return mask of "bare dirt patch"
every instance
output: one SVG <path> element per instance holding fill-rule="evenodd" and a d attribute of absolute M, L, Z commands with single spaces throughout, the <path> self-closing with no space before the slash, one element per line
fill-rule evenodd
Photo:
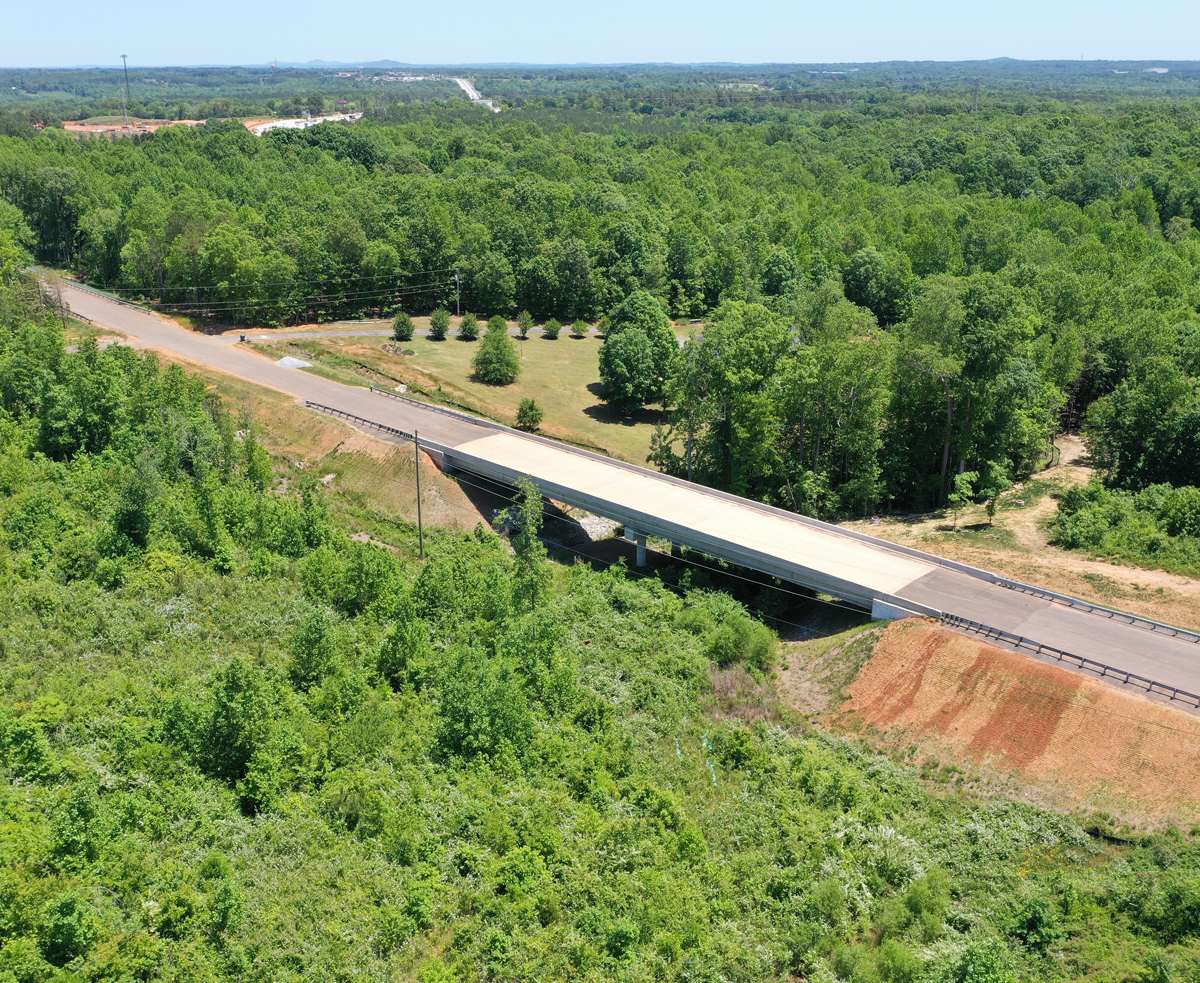
<path fill-rule="evenodd" d="M 883 625 L 869 624 L 847 632 L 820 636 L 802 641 L 783 641 L 779 650 L 780 667 L 775 680 L 777 691 L 789 705 L 807 715 L 825 714 L 840 705 L 845 699 L 844 688 L 855 678 L 864 662 L 870 658 L 874 647 L 883 631 Z"/>
<path fill-rule="evenodd" d="M 206 120 L 133 120 L 125 121 L 117 118 L 110 122 L 78 121 L 64 121 L 63 128 L 68 132 L 79 134 L 129 136 L 144 133 L 152 133 L 162 128 L 179 125 L 193 127 L 203 124 Z"/>
<path fill-rule="evenodd" d="M 889 624 L 872 654 L 846 688 L 847 702 L 825 714 L 824 724 L 896 748 L 916 748 L 919 756 L 947 756 L 1036 783 L 1026 794 L 1055 807 L 1104 809 L 1109 812 L 1175 822 L 1194 821 L 1200 814 L 1200 719 L 1107 685 L 918 620 Z"/>

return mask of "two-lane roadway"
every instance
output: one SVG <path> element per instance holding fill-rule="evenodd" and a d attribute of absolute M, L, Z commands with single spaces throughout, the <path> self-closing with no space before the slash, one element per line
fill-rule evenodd
<path fill-rule="evenodd" d="M 132 343 L 164 350 L 201 365 L 372 421 L 420 435 L 448 466 L 506 481 L 528 474 L 548 496 L 623 523 L 638 536 L 660 536 L 771 575 L 873 608 L 879 614 L 905 609 L 922 614 L 959 616 L 1200 695 L 1200 646 L 1196 640 L 1121 622 L 1001 585 L 994 576 L 929 555 L 545 439 L 364 389 L 339 384 L 301 370 L 283 367 L 235 344 L 233 338 L 198 335 L 144 309 L 125 306 L 65 283 L 62 294 L 73 311 L 129 336 Z"/>

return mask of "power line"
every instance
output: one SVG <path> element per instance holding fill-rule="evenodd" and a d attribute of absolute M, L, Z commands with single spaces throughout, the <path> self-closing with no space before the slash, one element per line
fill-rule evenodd
<path fill-rule="evenodd" d="M 253 304 L 298 302 L 302 300 L 307 301 L 322 297 L 330 299 L 352 299 L 394 295 L 404 295 L 416 293 L 446 285 L 453 281 L 432 281 L 427 283 L 411 285 L 395 288 L 390 287 L 359 290 L 346 289 L 339 293 L 309 295 L 305 298 L 278 297 L 267 301 L 250 298 L 243 300 L 232 298 L 221 298 L 211 301 L 199 300 L 163 303 L 160 307 L 180 306 L 182 304 L 201 304 L 212 307 L 233 306 L 249 306 Z"/>
<path fill-rule="evenodd" d="M 184 312 L 200 309 L 206 312 L 225 312 L 273 307 L 301 309 L 316 306 L 331 306 L 344 303 L 352 303 L 424 293 L 441 286 L 445 286 L 453 281 L 441 281 L 398 290 L 390 289 L 330 295 L 319 297 L 295 298 L 282 298 L 253 301 L 222 300 L 214 302 L 200 300 L 164 303 L 156 306 L 151 310 Z"/>
<path fill-rule="evenodd" d="M 739 579 L 760 587 L 766 587 L 779 591 L 789 597 L 818 603 L 834 609 L 859 616 L 870 617 L 869 612 L 832 601 L 797 593 L 779 585 L 759 581 L 682 557 L 664 553 L 660 550 L 650 549 L 654 553 L 671 561 L 682 562 L 710 572 Z M 1013 680 L 1011 685 L 1030 694 L 1048 700 L 1142 723 L 1142 719 L 1114 711 L 1091 706 L 1033 690 L 1018 680 Z M 640 579 L 653 581 L 685 598 L 689 595 L 686 589 L 654 575 L 623 566 L 625 574 Z M 620 565 L 619 561 L 607 561 L 576 549 L 560 541 L 549 541 L 551 548 L 565 550 L 591 562 L 602 564 L 605 569 Z M 833 637 L 840 632 L 826 632 L 768 614 L 769 619 L 777 624 L 799 629 L 804 633 L 814 637 Z M 507 501 L 512 505 L 516 505 L 516 497 L 506 495 L 497 488 L 490 488 L 456 474 L 450 480 L 473 487 Z M 1200 739 L 1200 734 L 1180 729 L 1158 722 L 1153 722 L 1157 727 Z M 388 481 L 398 481 L 395 477 L 373 468 L 362 469 Z M 947 677 L 962 675 L 947 669 L 930 666 L 926 670 L 931 669 Z M 543 503 L 541 510 L 543 517 L 562 522 L 562 516 L 551 514 Z M 477 514 L 472 510 L 444 499 L 445 504 L 469 514 Z M 490 483 L 503 487 L 501 483 L 484 478 Z M 282 435 L 268 429 L 267 431 L 282 439 Z"/>
<path fill-rule="evenodd" d="M 382 274 L 349 278 L 349 282 L 401 278 L 407 276 L 426 276 L 434 274 L 454 272 L 456 267 L 427 270 L 421 270 L 399 274 Z M 315 278 L 284 281 L 276 281 L 234 286 L 258 287 L 330 282 L 338 282 L 338 277 L 319 277 Z M 160 289 L 158 284 L 129 285 L 123 284 L 108 289 L 115 291 L 151 290 L 156 291 Z M 196 287 L 183 287 L 176 285 L 163 289 L 214 290 L 223 289 L 221 285 L 204 285 Z"/>

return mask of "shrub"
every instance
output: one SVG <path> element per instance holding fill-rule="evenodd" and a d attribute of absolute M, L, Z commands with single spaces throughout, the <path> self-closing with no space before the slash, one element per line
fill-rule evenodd
<path fill-rule="evenodd" d="M 571 331 L 572 337 L 579 339 L 585 338 L 591 327 L 585 322 L 581 320 L 576 320 L 571 327 Z"/>
<path fill-rule="evenodd" d="M 413 595 L 417 615 L 432 622 L 443 624 L 465 623 L 477 618 L 489 621 L 500 620 L 512 610 L 512 586 L 509 579 L 510 563 L 498 536 L 481 531 L 433 557 L 422 570 L 414 586 Z"/>
<path fill-rule="evenodd" d="M 445 753 L 461 757 L 488 756 L 510 753 L 520 756 L 526 751 L 533 737 L 533 717 L 527 700 L 518 681 L 510 671 L 499 671 L 484 654 L 475 649 L 470 649 L 462 654 L 443 685 L 441 704 L 441 723 L 437 741 Z"/>
<path fill-rule="evenodd" d="M 346 554 L 344 571 L 338 598 L 339 605 L 345 613 L 352 615 L 362 612 L 374 601 L 390 596 L 392 586 L 396 573 L 396 561 L 388 550 L 373 543 L 353 542 Z"/>
<path fill-rule="evenodd" d="M 519 405 L 516 419 L 518 429 L 533 431 L 538 428 L 543 419 L 543 412 L 533 398 L 529 397 L 523 399 Z"/>
<path fill-rule="evenodd" d="M 14 719 L 7 710 L 0 709 L 0 762 L 21 777 L 33 780 L 50 777 L 56 772 L 57 767 L 51 747 L 41 727 L 27 719 Z"/>
<path fill-rule="evenodd" d="M 552 318 L 543 325 L 543 337 L 548 340 L 556 340 L 561 329 L 561 324 L 557 320 Z"/>
<path fill-rule="evenodd" d="M 1008 935 L 1019 940 L 1032 950 L 1043 954 L 1051 944 L 1066 936 L 1058 924 L 1057 914 L 1051 902 L 1045 898 L 1037 897 L 1026 901 L 1013 917 L 1008 928 Z"/>
<path fill-rule="evenodd" d="M 209 902 L 209 923 L 216 932 L 228 932 L 234 930 L 240 921 L 244 905 L 242 893 L 235 882 L 227 877 L 221 881 Z"/>
<path fill-rule="evenodd" d="M 294 685 L 299 689 L 306 690 L 318 684 L 332 669 L 337 656 L 337 647 L 333 620 L 325 610 L 318 609 L 307 616 L 297 629 L 292 641 L 292 656 L 289 665 L 289 675 Z"/>
<path fill-rule="evenodd" d="M 393 339 L 398 342 L 407 342 L 412 340 L 414 333 L 414 324 L 411 316 L 404 312 L 400 312 L 396 314 L 393 323 Z"/>
<path fill-rule="evenodd" d="M 460 319 L 458 329 L 458 336 L 460 340 L 467 341 L 475 341 L 479 335 L 479 325 L 477 317 L 473 314 L 467 311 Z"/>
<path fill-rule="evenodd" d="M 451 322 L 451 316 L 448 310 L 441 308 L 433 310 L 430 319 L 429 339 L 433 340 L 440 341 L 445 339 Z"/>
<path fill-rule="evenodd" d="M 86 953 L 96 941 L 99 931 L 96 918 L 87 900 L 78 894 L 70 892 L 58 896 L 46 906 L 42 917 L 41 948 L 43 957 L 50 963 L 59 967 Z"/>
<path fill-rule="evenodd" d="M 480 381 L 493 385 L 509 385 L 517 379 L 521 366 L 516 346 L 508 334 L 507 325 L 503 318 L 495 317 L 488 322 L 488 330 L 472 361 L 472 366 L 476 376 Z"/>
<path fill-rule="evenodd" d="M 745 664 L 760 670 L 768 667 L 774 655 L 776 640 L 770 629 L 749 617 L 741 606 L 718 592 L 704 597 L 704 604 L 711 612 L 711 627 L 705 631 L 705 655 L 722 668 L 737 664 Z M 696 628 L 685 622 L 682 626 L 697 632 L 705 621 L 697 614 L 692 614 Z"/>
<path fill-rule="evenodd" d="M 524 310 L 520 314 L 517 321 L 521 339 L 525 339 L 528 335 L 529 330 L 533 327 L 534 321 L 532 316 L 528 310 Z"/>
<path fill-rule="evenodd" d="M 417 617 L 415 606 L 410 597 L 404 597 L 397 606 L 396 621 L 391 631 L 383 641 L 377 658 L 376 669 L 396 690 L 408 683 L 419 689 L 429 680 L 424 679 L 425 655 L 427 644 L 427 625 Z"/>

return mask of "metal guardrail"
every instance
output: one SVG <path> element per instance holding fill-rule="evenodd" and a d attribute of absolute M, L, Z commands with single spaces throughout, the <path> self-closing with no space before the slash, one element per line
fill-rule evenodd
<path fill-rule="evenodd" d="M 950 627 L 1013 645 L 1018 650 L 1025 649 L 1037 655 L 1053 656 L 1059 662 L 1066 662 L 1099 674 L 1101 678 L 1112 678 L 1125 684 L 1140 687 L 1149 693 L 1165 696 L 1200 708 L 1200 695 L 1136 674 L 1000 629 L 952 614 L 940 613 L 941 622 Z M 305 405 L 334 416 L 415 442 L 415 436 L 405 431 L 341 410 L 306 399 Z M 470 419 L 466 414 L 418 401 L 371 386 L 372 391 L 406 402 L 414 403 L 456 417 Z M 913 608 L 923 607 L 889 595 L 878 599 Z M 915 613 L 934 615 L 933 608 Z M 1035 588 L 1029 588 L 1029 592 L 1052 594 Z M 499 425 L 493 425 L 500 429 L 512 429 Z"/>
<path fill-rule="evenodd" d="M 66 286 L 87 292 L 117 304 L 145 312 L 154 313 L 150 308 L 124 300 L 116 296 L 89 286 L 74 280 L 60 278 L 61 282 Z M 39 274 L 44 276 L 47 274 Z"/>
<path fill-rule="evenodd" d="M 90 325 L 94 323 L 92 319 L 84 315 L 72 311 L 68 304 L 63 307 L 58 309 L 58 313 L 62 316 L 68 317 L 76 320 L 85 322 Z"/>
<path fill-rule="evenodd" d="M 1111 677 L 1123 683 L 1145 689 L 1149 693 L 1166 696 L 1173 700 L 1180 700 L 1200 709 L 1200 696 L 1170 685 L 1110 666 L 1100 662 L 1031 640 L 1017 634 L 969 620 L 959 616 L 946 614 L 942 618 L 943 623 L 950 627 L 1009 643 L 1019 649 L 1026 649 L 1038 655 L 1048 655 L 1061 662 L 1067 662 L 1098 673 L 1103 678 Z"/>
<path fill-rule="evenodd" d="M 504 425 L 436 404 L 422 401 L 371 385 L 369 391 L 406 403 L 425 409 L 430 410 L 480 426 L 497 429 L 512 430 Z"/>
<path fill-rule="evenodd" d="M 1191 643 L 1200 644 L 1200 633 L 1181 628 L 1113 609 L 1093 604 L 1084 600 L 998 576 L 996 582 L 1005 588 L 1054 601 L 1099 617 L 1104 617 L 1146 630 L 1169 635 Z"/>
<path fill-rule="evenodd" d="M 352 414 L 348 412 L 309 400 L 305 400 L 305 405 L 338 418 L 349 420 L 399 437 L 406 440 L 415 441 L 414 434 Z"/>

